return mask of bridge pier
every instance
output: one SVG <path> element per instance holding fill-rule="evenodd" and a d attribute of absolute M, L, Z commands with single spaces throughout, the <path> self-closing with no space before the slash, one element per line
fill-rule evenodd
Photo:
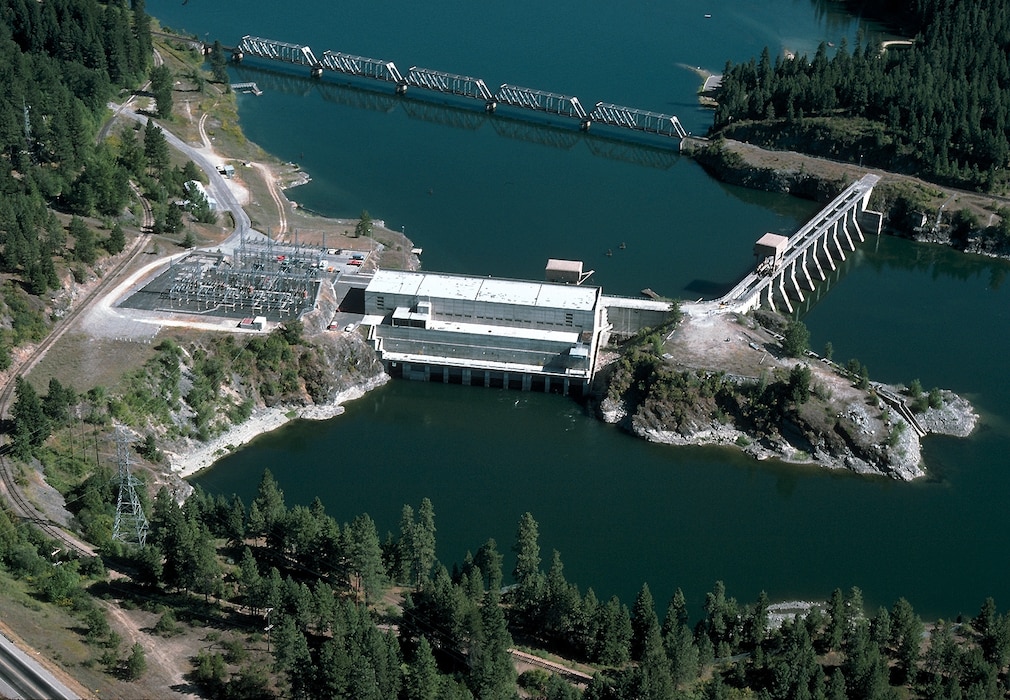
<path fill-rule="evenodd" d="M 828 245 L 829 241 L 829 233 L 826 229 L 821 240 L 822 242 L 822 247 L 826 258 L 832 271 L 836 270 L 836 267 Z"/>
<path fill-rule="evenodd" d="M 832 236 L 835 246 L 842 261 L 846 260 L 845 252 L 840 243 L 838 237 L 838 227 L 839 229 L 838 221 L 835 221 L 832 227 Z"/>
<path fill-rule="evenodd" d="M 784 268 L 778 276 L 778 287 L 789 314 L 792 314 L 794 311 L 791 303 L 785 289 L 785 271 Z"/>
<path fill-rule="evenodd" d="M 804 296 L 796 277 L 796 273 L 797 261 L 794 260 L 790 266 L 790 278 L 794 289 L 800 302 L 804 302 Z"/>
<path fill-rule="evenodd" d="M 804 249 L 801 256 L 801 267 L 807 283 L 809 291 L 816 289 L 808 269 L 807 260 L 808 249 Z M 815 260 L 816 262 L 816 255 Z"/>
<path fill-rule="evenodd" d="M 865 242 L 865 237 L 858 222 L 858 211 L 852 209 L 852 224 L 858 236 L 860 242 Z"/>
<path fill-rule="evenodd" d="M 847 242 L 848 242 L 850 251 L 855 251 L 855 246 L 851 237 L 848 230 L 848 211 L 845 216 L 841 219 L 841 224 L 843 233 Z"/>

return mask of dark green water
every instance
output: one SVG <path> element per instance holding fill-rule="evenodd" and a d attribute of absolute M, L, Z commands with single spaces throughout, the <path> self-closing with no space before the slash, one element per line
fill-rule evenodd
<path fill-rule="evenodd" d="M 368 511 L 383 530 L 396 529 L 402 504 L 431 497 L 436 507 L 440 557 L 452 563 L 493 535 L 503 550 L 510 546 L 519 516 L 528 509 L 539 521 L 544 558 L 561 551 L 569 580 L 630 602 L 644 580 L 661 601 L 680 585 L 697 605 L 718 578 L 743 600 L 765 588 L 774 599 L 824 597 L 836 586 L 860 585 L 869 603 L 889 605 L 903 594 L 924 614 L 950 616 L 975 610 L 987 594 L 1005 603 L 1010 592 L 1002 557 L 1010 542 L 1003 504 L 1008 478 L 1010 371 L 1001 356 L 1008 337 L 1007 265 L 895 240 L 870 241 L 844 268 L 844 274 L 805 316 L 816 348 L 831 340 L 837 358 L 859 357 L 877 379 L 945 386 L 970 396 L 985 417 L 971 440 L 928 438 L 925 448 L 932 479 L 910 485 L 752 461 L 726 449 L 671 449 L 639 442 L 585 415 L 579 406 L 561 397 L 395 382 L 350 405 L 346 414 L 327 423 L 298 423 L 261 439 L 194 480 L 206 489 L 251 497 L 264 466 L 275 473 L 291 505 L 320 496 L 340 521 Z M 766 231 L 791 232 L 817 208 L 807 202 L 720 186 L 690 161 L 626 149 L 608 149 L 578 136 L 564 148 L 543 145 L 544 133 L 515 138 L 490 119 L 449 116 L 469 129 L 430 121 L 447 117 L 397 102 L 370 101 L 303 81 L 274 81 L 244 68 L 234 74 L 268 86 L 264 96 L 240 98 L 242 127 L 250 138 L 284 159 L 301 162 L 314 181 L 292 193 L 303 205 L 330 215 L 354 217 L 363 207 L 422 244 L 426 269 L 539 278 L 547 257 L 582 258 L 608 292 L 632 294 L 646 286 L 687 299 L 712 294 L 739 278 L 751 262 L 751 243 Z M 579 96 L 587 106 L 599 100 L 678 115 L 690 131 L 703 132 L 711 118 L 694 104 L 698 79 L 679 63 L 719 70 L 727 58 L 744 61 L 765 47 L 812 52 L 818 41 L 854 37 L 858 23 L 818 2 L 763 0 L 744 5 L 695 1 L 643 3 L 632 10 L 606 2 L 516 3 L 493 7 L 397 1 L 354 8 L 312 2 L 296 8 L 254 0 L 238 16 L 232 4 L 203 0 L 184 5 L 157 0 L 148 9 L 167 23 L 231 44 L 245 33 L 396 61 L 402 72 L 415 65 Z"/>

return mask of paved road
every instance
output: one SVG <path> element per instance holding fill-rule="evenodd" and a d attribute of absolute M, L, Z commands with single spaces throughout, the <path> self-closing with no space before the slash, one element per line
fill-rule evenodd
<path fill-rule="evenodd" d="M 226 180 L 217 170 L 218 164 L 211 154 L 201 147 L 195 147 L 183 141 L 173 134 L 163 129 L 163 133 L 169 145 L 185 155 L 207 174 L 209 180 L 208 191 L 218 201 L 218 212 L 230 211 L 235 221 L 235 229 L 227 239 L 211 248 L 227 251 L 238 247 L 243 235 L 263 236 L 251 228 L 251 223 L 248 215 L 241 206 L 236 196 L 228 186 Z M 127 108 L 117 114 L 122 117 L 128 118 L 146 125 L 148 117 Z"/>
<path fill-rule="evenodd" d="M 79 700 L 80 696 L 76 694 L 55 678 L 51 673 L 5 637 L 0 634 L 0 696 L 20 700 Z"/>

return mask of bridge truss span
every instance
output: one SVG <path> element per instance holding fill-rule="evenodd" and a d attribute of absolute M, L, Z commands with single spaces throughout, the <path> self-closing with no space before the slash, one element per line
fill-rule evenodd
<path fill-rule="evenodd" d="M 549 114 L 570 119 L 577 119 L 581 130 L 589 130 L 594 122 L 620 128 L 680 140 L 689 135 L 676 116 L 600 102 L 588 114 L 578 97 L 503 83 L 494 94 L 481 78 L 412 66 L 404 76 L 393 62 L 327 50 L 318 58 L 308 46 L 245 35 L 232 52 L 232 59 L 237 63 L 247 56 L 307 67 L 314 78 L 321 78 L 325 71 L 393 84 L 398 95 L 404 95 L 410 87 L 483 102 L 486 113 L 493 113 L 499 104 L 525 110 Z"/>
<path fill-rule="evenodd" d="M 393 62 L 340 53 L 327 50 L 321 56 L 320 64 L 325 69 L 336 72 L 395 83 L 399 85 L 405 85 L 406 81 Z"/>
<path fill-rule="evenodd" d="M 506 83 L 501 85 L 495 98 L 499 103 L 522 108 L 576 118 L 583 120 L 587 119 L 587 114 L 577 97 L 570 96 L 512 85 Z"/>
<path fill-rule="evenodd" d="M 487 104 L 492 104 L 495 98 L 482 79 L 427 69 L 414 66 L 410 68 L 406 81 L 408 85 L 438 92 L 482 100 Z"/>
<path fill-rule="evenodd" d="M 310 47 L 245 35 L 236 48 L 234 54 L 240 59 L 244 55 L 273 60 L 316 68 L 319 64 Z"/>
<path fill-rule="evenodd" d="M 593 121 L 624 128 L 677 138 L 683 138 L 688 135 L 676 116 L 646 111 L 607 103 L 598 102 L 588 117 Z"/>

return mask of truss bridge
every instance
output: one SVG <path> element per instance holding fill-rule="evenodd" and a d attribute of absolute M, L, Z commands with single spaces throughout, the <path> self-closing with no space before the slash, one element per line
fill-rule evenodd
<path fill-rule="evenodd" d="M 482 78 L 412 66 L 405 76 L 392 61 L 357 56 L 326 50 L 318 58 L 308 46 L 246 35 L 232 51 L 232 61 L 239 62 L 248 57 L 306 67 L 311 76 L 318 78 L 328 72 L 392 84 L 397 95 L 403 95 L 413 89 L 453 96 L 482 103 L 486 112 L 493 113 L 500 106 L 512 108 L 520 115 L 535 111 L 574 121 L 582 131 L 587 131 L 595 124 L 614 127 L 617 133 L 637 132 L 675 140 L 679 149 L 681 140 L 689 135 L 676 116 L 597 101 L 592 111 L 587 113 L 578 97 L 503 83 L 493 92 Z"/>

